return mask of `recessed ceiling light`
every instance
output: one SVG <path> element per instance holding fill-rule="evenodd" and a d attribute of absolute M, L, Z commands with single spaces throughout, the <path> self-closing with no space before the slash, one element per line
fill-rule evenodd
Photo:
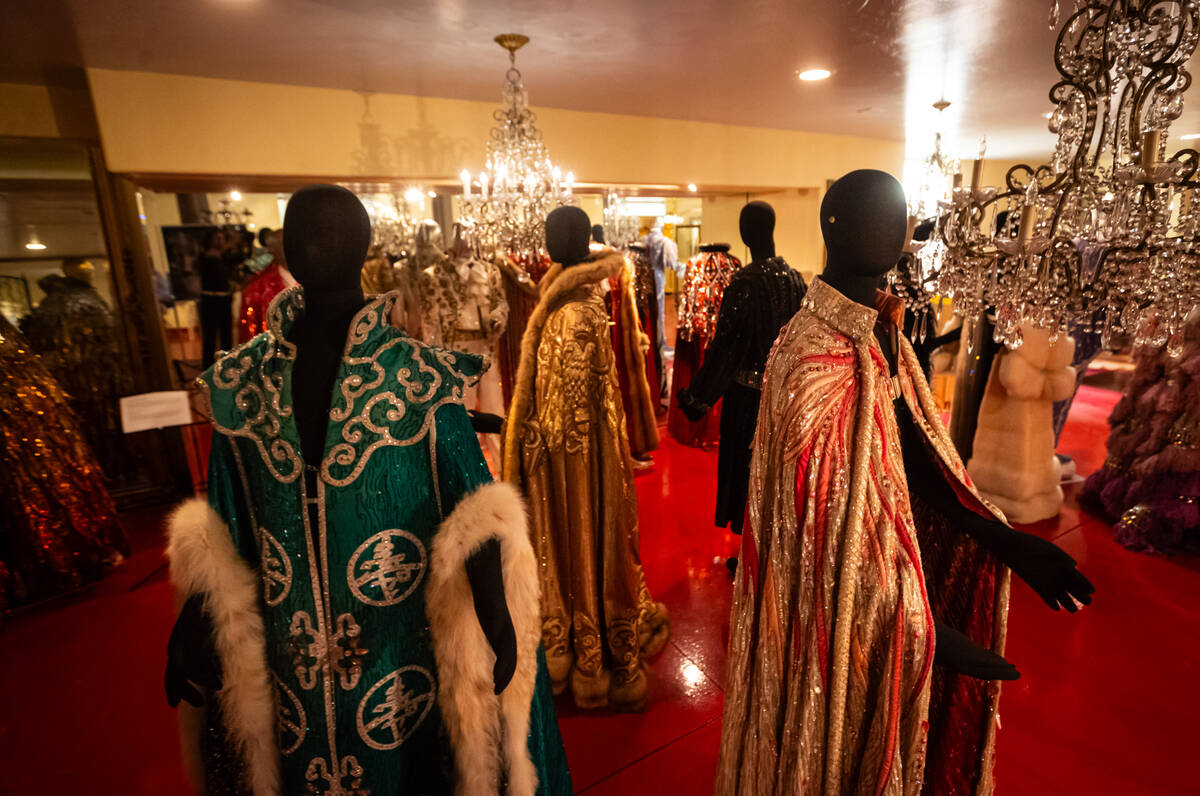
<path fill-rule="evenodd" d="M 428 197 L 434 200 L 437 196 L 436 192 L 432 190 L 431 190 L 427 192 Z"/>
<path fill-rule="evenodd" d="M 243 197 L 240 191 L 236 190 L 232 190 L 230 193 L 230 198 L 234 201 L 241 201 Z"/>
<path fill-rule="evenodd" d="M 40 241 L 36 229 L 35 225 L 27 225 L 27 241 L 24 246 L 28 250 L 41 251 L 47 248 L 45 244 Z"/>
<path fill-rule="evenodd" d="M 819 81 L 829 78 L 831 74 L 830 70 L 817 68 L 801 71 L 797 73 L 797 77 L 803 81 Z"/>
<path fill-rule="evenodd" d="M 688 191 L 691 192 L 695 192 L 699 189 L 697 189 L 697 185 L 693 183 L 689 183 L 687 187 Z"/>
<path fill-rule="evenodd" d="M 1193 134 L 1182 135 L 1180 140 L 1191 140 L 1200 139 L 1200 133 L 1191 133 Z"/>

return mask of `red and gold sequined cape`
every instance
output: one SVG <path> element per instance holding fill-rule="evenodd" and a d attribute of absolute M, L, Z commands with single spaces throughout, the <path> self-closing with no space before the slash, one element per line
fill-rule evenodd
<path fill-rule="evenodd" d="M 894 298 L 880 293 L 879 311 L 859 305 L 818 279 L 776 342 L 767 365 L 752 464 L 748 515 L 732 610 L 725 710 L 716 794 L 802 794 L 964 794 L 989 792 L 998 686 L 933 670 L 934 615 L 990 648 L 1003 652 L 1009 572 L 961 533 L 948 528 L 909 495 L 893 405 L 898 389 L 959 498 L 974 511 L 1003 518 L 978 497 L 945 431 L 911 346 L 902 338 L 895 384 L 873 331 L 878 315 L 895 325 L 900 309 Z"/>

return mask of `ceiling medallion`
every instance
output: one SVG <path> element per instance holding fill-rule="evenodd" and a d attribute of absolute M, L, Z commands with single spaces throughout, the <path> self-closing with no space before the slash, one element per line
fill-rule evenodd
<path fill-rule="evenodd" d="M 1188 148 L 1167 155 L 1170 125 L 1183 114 L 1183 94 L 1192 82 L 1186 66 L 1200 39 L 1200 1 L 1078 0 L 1058 33 L 1053 60 L 1062 78 L 1049 91 L 1055 105 L 1048 126 L 1059 137 L 1051 162 L 1035 167 L 1023 164 L 1010 168 L 1000 189 L 982 187 L 978 161 L 969 187 L 957 187 L 937 218 L 933 245 L 924 248 L 941 259 L 937 273 L 923 283 L 908 285 L 919 301 L 938 295 L 953 298 L 955 311 L 970 322 L 995 311 L 994 340 L 1013 348 L 1021 344 L 1021 325 L 1045 328 L 1058 335 L 1073 330 L 1100 334 L 1106 347 L 1127 340 L 1181 349 L 1184 318 L 1200 298 L 1200 181 L 1197 176 L 1200 154 Z"/>
<path fill-rule="evenodd" d="M 483 247 L 514 254 L 535 255 L 544 250 L 544 221 L 551 209 L 571 201 L 574 177 L 570 171 L 564 175 L 551 161 L 536 122 L 536 115 L 528 108 L 528 98 L 521 74 L 515 65 L 516 52 L 530 40 L 522 34 L 501 34 L 494 40 L 509 53 L 510 66 L 506 74 L 502 97 L 505 104 L 493 114 L 498 126 L 492 128 L 487 145 L 486 169 L 473 178 L 467 170 L 462 171 L 462 217 L 473 225 Z"/>

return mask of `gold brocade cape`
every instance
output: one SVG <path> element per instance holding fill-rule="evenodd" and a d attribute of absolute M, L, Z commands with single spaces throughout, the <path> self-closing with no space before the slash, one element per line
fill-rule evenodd
<path fill-rule="evenodd" d="M 646 679 L 641 659 L 662 649 L 670 632 L 664 608 L 650 599 L 640 561 L 637 504 L 631 458 L 603 294 L 605 280 L 619 273 L 624 264 L 622 255 L 607 248 L 584 262 L 566 269 L 557 264 L 542 278 L 541 297 L 525 329 L 514 397 L 505 428 L 503 478 L 522 488 L 528 499 L 534 548 L 540 563 L 544 647 L 556 692 L 569 685 L 576 703 L 584 708 L 610 704 L 619 709 L 641 709 L 646 700 Z"/>
<path fill-rule="evenodd" d="M 951 486 L 965 506 L 986 516 L 1004 517 L 978 496 L 945 430 L 913 350 L 902 334 L 894 382 L 873 330 L 877 320 L 896 325 L 902 308 L 894 297 L 879 293 L 878 310 L 857 304 L 817 278 L 799 311 L 781 332 L 767 363 L 753 454 L 747 524 L 733 598 L 721 752 L 716 788 L 718 796 L 774 794 L 916 794 L 922 791 L 939 794 L 990 793 L 998 685 L 933 669 L 934 615 L 997 653 L 1003 653 L 1009 571 L 960 531 L 949 527 L 908 492 L 893 403 L 897 389 Z"/>
<path fill-rule="evenodd" d="M 658 388 L 652 391 L 647 377 L 646 360 L 652 342 L 642 329 L 638 313 L 634 283 L 635 275 L 633 263 L 625 259 L 613 295 L 614 345 L 620 358 L 618 365 L 623 371 L 622 396 L 631 451 L 634 455 L 644 458 L 658 448 L 660 440 L 654 406 Z"/>

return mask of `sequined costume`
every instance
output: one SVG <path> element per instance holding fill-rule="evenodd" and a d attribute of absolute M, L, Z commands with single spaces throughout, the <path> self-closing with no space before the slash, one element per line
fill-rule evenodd
<path fill-rule="evenodd" d="M 648 382 L 657 395 L 660 391 L 664 376 L 663 350 L 658 346 L 659 307 L 656 297 L 656 280 L 649 253 L 644 243 L 634 243 L 629 247 L 628 256 L 634 266 L 634 285 L 638 316 L 643 332 L 651 342 L 645 361 L 645 368 Z M 654 401 L 656 414 L 661 412 L 661 400 Z"/>
<path fill-rule="evenodd" d="M 237 343 L 241 344 L 247 342 L 256 335 L 266 330 L 266 313 L 271 302 L 282 290 L 296 283 L 289 272 L 278 263 L 272 262 L 251 279 L 242 289 L 237 335 Z"/>
<path fill-rule="evenodd" d="M 214 428 L 207 501 L 187 503 L 173 518 L 169 548 L 172 579 L 183 597 L 203 593 L 213 624 L 224 684 L 213 700 L 246 791 L 261 793 L 493 793 L 505 777 L 511 793 L 570 794 L 571 788 L 541 656 L 536 566 L 520 499 L 509 485 L 492 483 L 462 403 L 463 390 L 480 374 L 480 358 L 425 346 L 388 324 L 400 295 L 392 292 L 367 304 L 351 321 L 331 406 L 324 456 L 316 468 L 305 464 L 292 411 L 291 370 L 297 353 L 287 334 L 304 307 L 298 286 L 280 294 L 269 310 L 268 331 L 220 358 L 200 379 Z M 507 600 L 517 636 L 517 673 L 500 697 L 492 695 L 492 654 L 479 626 L 464 568 L 467 555 L 492 536 L 500 538 Z"/>
<path fill-rule="evenodd" d="M 722 399 L 718 461 L 715 525 L 741 532 L 745 510 L 752 441 L 756 426 L 763 369 L 772 344 L 781 328 L 798 310 L 806 290 L 804 278 L 779 256 L 746 265 L 735 274 L 724 292 L 714 334 L 705 352 L 703 364 L 679 397 L 681 410 L 700 417 Z"/>
<path fill-rule="evenodd" d="M 607 301 L 610 322 L 611 338 L 621 399 L 624 410 L 631 453 L 636 459 L 647 460 L 660 443 L 655 408 L 657 404 L 656 390 L 652 391 L 646 372 L 647 355 L 652 343 L 643 330 L 638 314 L 633 265 L 627 258 L 620 274 L 609 279 Z"/>
<path fill-rule="evenodd" d="M 129 546 L 105 487 L 103 475 L 59 386 L 13 326 L 0 315 L 0 437 L 0 605 L 2 610 L 72 591 L 101 578 L 129 552 Z"/>
<path fill-rule="evenodd" d="M 753 459 L 747 526 L 734 590 L 717 794 L 918 794 L 989 793 L 998 686 L 933 669 L 934 615 L 986 646 L 1003 651 L 1009 572 L 962 534 L 951 532 L 921 505 L 910 503 L 893 400 L 902 400 L 959 499 L 972 510 L 993 517 L 993 510 L 977 496 L 944 428 L 912 348 L 895 329 L 903 309 L 896 298 L 879 293 L 879 311 L 854 303 L 818 278 L 806 296 L 803 309 L 784 327 L 767 363 Z M 878 319 L 898 340 L 897 374 L 894 380 L 873 331 Z"/>
<path fill-rule="evenodd" d="M 472 257 L 443 256 L 422 273 L 420 282 L 426 342 L 490 358 L 495 356 L 498 341 L 508 321 L 509 307 L 505 296 L 500 270 L 494 264 Z M 464 396 L 464 403 L 468 409 L 503 417 L 505 410 L 499 372 L 489 369 L 475 384 L 469 386 Z M 499 439 L 493 434 L 480 435 L 481 444 L 490 452 L 492 461 L 498 462 L 500 457 Z"/>
<path fill-rule="evenodd" d="M 1132 549 L 1171 555 L 1182 552 L 1200 553 L 1200 308 L 1191 313 L 1184 328 L 1182 344 L 1176 351 L 1171 345 L 1141 345 L 1133 351 L 1136 366 L 1124 393 L 1109 417 L 1111 431 L 1107 443 L 1108 456 L 1103 467 L 1088 478 L 1079 499 L 1114 524 L 1117 541 Z"/>
<path fill-rule="evenodd" d="M 81 430 L 96 458 L 112 480 L 128 465 L 119 414 L 119 398 L 127 392 L 128 382 L 112 311 L 95 287 L 85 280 L 50 274 L 38 281 L 45 295 L 37 307 L 21 321 L 22 331 L 31 347 L 64 391 Z"/>
<path fill-rule="evenodd" d="M 690 446 L 709 447 L 719 440 L 720 402 L 719 397 L 709 412 L 697 421 L 689 420 L 679 407 L 678 389 L 691 383 L 703 362 L 704 352 L 715 331 L 722 299 L 726 288 L 741 264 L 739 259 L 729 254 L 729 244 L 711 244 L 701 246 L 701 252 L 686 264 L 680 296 L 680 303 L 672 378 L 674 384 L 668 416 L 668 431 L 677 441 Z"/>
<path fill-rule="evenodd" d="M 642 659 L 660 651 L 670 633 L 664 607 L 650 600 L 640 560 L 637 502 L 632 465 L 603 300 L 604 281 L 618 275 L 625 264 L 621 254 L 608 249 L 567 270 L 556 264 L 542 281 L 540 300 L 526 328 L 516 391 L 505 429 L 504 479 L 523 488 L 530 506 L 533 543 L 540 565 L 544 646 L 556 692 L 569 687 L 577 705 L 587 708 L 608 705 L 624 710 L 642 709 L 648 690 Z"/>

